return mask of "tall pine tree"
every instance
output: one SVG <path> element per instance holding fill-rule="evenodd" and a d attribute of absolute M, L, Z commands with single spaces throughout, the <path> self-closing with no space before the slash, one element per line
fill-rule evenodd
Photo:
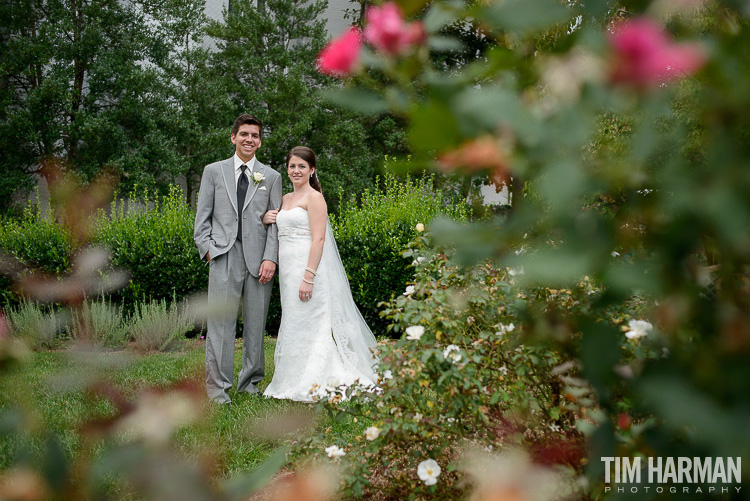
<path fill-rule="evenodd" d="M 369 134 L 362 119 L 341 110 L 333 109 L 322 101 L 319 90 L 333 84 L 332 80 L 320 74 L 316 67 L 317 56 L 326 43 L 325 21 L 322 16 L 327 4 L 326 0 L 267 0 L 256 7 L 250 0 L 239 0 L 231 2 L 231 12 L 225 12 L 224 22 L 214 22 L 208 33 L 217 40 L 218 51 L 215 55 L 215 63 L 221 74 L 225 75 L 237 113 L 248 112 L 257 115 L 267 127 L 259 157 L 283 173 L 286 153 L 292 146 L 305 145 L 316 150 L 324 192 L 328 194 L 329 208 L 334 210 L 339 189 L 349 193 L 359 193 L 372 185 L 377 166 L 385 152 L 368 146 Z"/>

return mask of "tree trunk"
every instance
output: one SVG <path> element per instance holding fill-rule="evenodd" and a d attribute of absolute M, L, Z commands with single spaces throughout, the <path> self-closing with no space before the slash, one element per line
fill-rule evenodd
<path fill-rule="evenodd" d="M 510 214 L 517 210 L 519 206 L 522 202 L 523 192 L 523 181 L 517 176 L 513 176 L 511 179 L 509 198 L 509 203 L 511 207 Z"/>
<path fill-rule="evenodd" d="M 77 141 L 72 132 L 74 124 L 81 106 L 86 69 L 86 65 L 80 54 L 76 54 L 74 61 L 74 72 L 73 93 L 69 115 L 69 130 L 67 135 L 68 141 L 68 148 L 67 157 L 70 163 L 73 164 L 77 155 Z M 74 0 L 71 4 L 72 14 L 74 18 L 74 27 L 73 40 L 77 50 L 81 38 L 83 27 L 82 12 L 79 8 L 78 3 Z"/>

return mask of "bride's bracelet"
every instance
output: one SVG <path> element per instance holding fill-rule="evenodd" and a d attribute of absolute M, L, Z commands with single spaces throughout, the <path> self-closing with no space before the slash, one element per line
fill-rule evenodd
<path fill-rule="evenodd" d="M 304 278 L 303 277 L 302 281 L 311 285 L 315 284 L 314 283 L 313 281 L 310 281 Z"/>
<path fill-rule="evenodd" d="M 309 267 L 305 267 L 305 270 L 310 272 L 315 276 L 317 275 L 316 271 Z"/>

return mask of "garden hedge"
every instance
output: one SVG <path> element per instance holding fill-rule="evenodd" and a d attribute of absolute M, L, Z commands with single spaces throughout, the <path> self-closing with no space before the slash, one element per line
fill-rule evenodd
<path fill-rule="evenodd" d="M 446 202 L 445 196 L 436 190 L 432 178 L 400 181 L 388 174 L 377 189 L 365 192 L 359 201 L 341 198 L 339 210 L 331 219 L 339 250 L 348 274 L 354 298 L 375 334 L 385 334 L 388 321 L 380 317 L 378 304 L 403 292 L 415 272 L 410 260 L 400 255 L 407 243 L 415 237 L 417 223 L 425 223 L 442 214 L 461 221 L 468 218 L 467 208 L 460 202 Z M 129 311 L 142 301 L 181 299 L 207 289 L 208 267 L 200 259 L 193 240 L 194 212 L 184 200 L 182 192 L 176 186 L 167 197 L 155 198 L 144 192 L 114 204 L 109 213 L 100 212 L 91 243 L 109 248 L 112 267 L 126 269 L 130 278 L 124 287 L 112 295 L 111 299 Z M 70 271 L 71 256 L 77 247 L 67 229 L 37 210 L 28 209 L 20 220 L 5 219 L 0 224 L 0 251 L 16 256 L 26 267 L 58 276 Z M 274 288 L 266 329 L 273 335 L 277 331 L 281 315 L 278 283 Z M 10 289 L 10 281 L 5 277 L 0 290 L 5 303 L 17 303 L 19 299 Z"/>

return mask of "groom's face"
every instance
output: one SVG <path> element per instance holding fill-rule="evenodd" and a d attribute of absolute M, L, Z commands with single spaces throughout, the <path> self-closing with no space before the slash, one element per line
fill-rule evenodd
<path fill-rule="evenodd" d="M 248 124 L 244 124 L 239 127 L 237 134 L 231 136 L 231 142 L 235 145 L 237 155 L 245 162 L 251 160 L 255 154 L 256 150 L 260 147 L 261 143 L 260 129 L 258 125 Z"/>

